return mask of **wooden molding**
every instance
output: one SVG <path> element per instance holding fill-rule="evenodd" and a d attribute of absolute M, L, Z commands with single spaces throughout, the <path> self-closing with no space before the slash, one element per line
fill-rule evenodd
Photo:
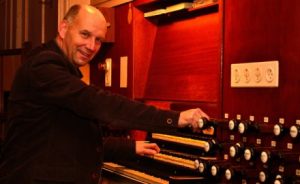
<path fill-rule="evenodd" d="M 96 5 L 99 7 L 113 7 L 126 3 L 133 1 L 134 0 L 91 0 L 91 5 L 97 6 Z"/>

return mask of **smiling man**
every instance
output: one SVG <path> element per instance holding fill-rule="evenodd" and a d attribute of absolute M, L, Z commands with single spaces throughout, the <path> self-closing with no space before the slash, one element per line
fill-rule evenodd
<path fill-rule="evenodd" d="M 101 170 L 104 153 L 103 147 L 108 150 L 102 138 L 102 125 L 110 124 L 114 126 L 118 126 L 149 131 L 164 132 L 174 128 L 189 126 L 197 131 L 199 118 L 208 117 L 201 109 L 192 109 L 180 112 L 162 110 L 89 86 L 80 79 L 82 76 L 78 67 L 86 65 L 93 58 L 100 48 L 107 31 L 105 18 L 96 8 L 86 5 L 73 5 L 59 25 L 57 38 L 34 49 L 20 68 L 15 77 L 9 100 L 9 114 L 8 127 L 0 159 L 0 184 L 94 184 L 98 182 Z M 122 147 L 122 144 L 111 144 L 108 146 Z M 121 154 L 128 154 L 130 150 L 127 150 Z M 146 149 L 158 149 L 154 146 Z M 133 148 L 130 152 L 135 152 Z"/>
<path fill-rule="evenodd" d="M 76 6 L 71 8 L 69 12 L 66 15 L 63 21 L 60 23 L 58 32 L 59 33 L 56 39 L 57 43 L 64 53 L 73 64 L 78 67 L 86 65 L 93 58 L 100 48 L 103 40 L 104 41 L 107 30 L 106 21 L 102 14 L 95 8 L 90 6 L 85 6 L 83 11 L 79 11 Z"/>

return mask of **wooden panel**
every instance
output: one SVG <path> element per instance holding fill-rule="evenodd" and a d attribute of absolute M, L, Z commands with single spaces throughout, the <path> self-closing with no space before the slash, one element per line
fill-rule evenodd
<path fill-rule="evenodd" d="M 10 91 L 16 71 L 17 71 L 21 64 L 21 55 L 15 55 L 11 56 L 5 56 L 1 57 L 3 58 L 2 62 L 3 70 L 2 77 L 3 75 L 3 91 Z"/>
<path fill-rule="evenodd" d="M 13 23 L 13 9 L 12 7 L 13 1 L 9 1 L 5 2 L 6 6 L 5 9 L 6 7 L 5 13 L 6 11 L 6 15 L 5 17 L 6 21 L 5 44 L 5 49 L 12 49 L 12 36 L 13 30 L 12 32 L 13 26 L 12 27 Z"/>
<path fill-rule="evenodd" d="M 115 15 L 114 10 L 115 12 L 114 8 L 104 8 L 95 6 L 103 13 L 103 14 L 108 24 L 107 26 L 108 28 L 105 40 L 105 42 L 114 42 L 115 40 Z"/>
<path fill-rule="evenodd" d="M 91 0 L 91 4 L 94 5 L 100 6 L 103 7 L 115 7 L 123 4 L 126 3 L 133 1 L 134 0 Z"/>
<path fill-rule="evenodd" d="M 155 40 L 150 69 L 148 76 L 148 80 L 144 97 L 153 99 L 176 100 L 199 101 L 217 102 L 219 100 L 220 82 L 220 18 L 218 13 L 212 13 L 207 15 L 203 15 L 189 19 L 174 22 L 164 25 L 159 25 Z"/>
<path fill-rule="evenodd" d="M 49 1 L 49 2 L 45 4 L 45 42 L 49 41 L 50 40 L 55 38 L 56 37 L 58 28 L 57 29 L 58 21 L 58 2 L 56 1 Z"/>
<path fill-rule="evenodd" d="M 3 82 L 3 76 L 4 78 L 3 73 L 3 56 L 0 55 L 0 112 L 3 112 L 4 108 L 4 97 Z"/>
<path fill-rule="evenodd" d="M 300 1 L 294 0 L 290 1 L 278 0 L 246 0 L 242 1 L 238 0 L 225 1 L 225 30 L 224 53 L 224 112 L 228 112 L 232 118 L 238 113 L 242 114 L 242 118 L 248 118 L 249 115 L 255 115 L 257 120 L 262 121 L 262 116 L 269 116 L 272 120 L 277 122 L 279 117 L 285 118 L 289 121 L 294 122 L 296 118 L 300 118 L 300 111 L 299 107 L 300 101 L 299 93 L 300 89 L 299 80 L 300 80 L 299 71 L 300 65 L 299 61 L 300 57 L 300 23 L 297 19 L 300 15 Z M 242 88 L 237 89 L 230 87 L 230 64 L 233 63 L 263 61 L 268 60 L 279 60 L 279 88 L 252 88 L 254 89 Z"/>
<path fill-rule="evenodd" d="M 12 44 L 11 42 L 11 48 L 16 48 L 16 28 L 17 20 L 16 16 L 17 14 L 16 1 L 14 0 L 10 1 L 12 2 L 12 11 L 13 9 L 12 16 L 12 29 L 11 31 L 12 35 L 11 40 Z"/>
<path fill-rule="evenodd" d="M 132 97 L 132 37 L 132 23 L 129 18 L 132 12 L 130 8 L 131 8 L 131 4 L 124 4 L 115 8 L 115 23 L 116 27 L 115 28 L 117 31 L 115 35 L 115 43 L 104 43 L 101 49 L 98 54 L 95 58 L 91 63 L 91 84 L 102 87 L 107 90 L 124 95 L 125 96 Z M 112 58 L 112 87 L 104 87 L 104 71 L 98 70 L 98 64 L 104 61 L 107 58 Z M 128 88 L 120 88 L 120 56 L 128 56 Z"/>
<path fill-rule="evenodd" d="M 35 47 L 41 43 L 41 31 L 42 33 L 41 20 L 42 16 L 41 15 L 42 8 L 41 7 L 41 3 L 39 3 L 35 0 L 29 0 L 29 4 L 28 9 L 29 7 L 28 14 L 29 14 L 28 17 L 28 39 L 31 43 L 32 41 L 32 47 Z"/>
<path fill-rule="evenodd" d="M 220 115 L 221 111 L 220 110 L 220 103 L 200 103 L 192 102 L 188 103 L 184 102 L 175 102 L 171 104 L 170 105 L 170 109 L 178 111 L 181 111 L 195 108 L 199 108 L 209 115 L 210 117 L 217 118 L 221 118 Z"/>
<path fill-rule="evenodd" d="M 142 12 L 137 9 L 134 9 L 134 19 L 133 40 L 133 44 L 134 52 L 133 56 L 134 66 L 134 84 L 133 86 L 134 90 L 133 94 L 134 98 L 145 98 L 145 91 L 146 85 L 148 78 L 149 73 L 148 73 L 150 66 L 154 45 L 155 37 L 156 39 L 157 26 L 151 22 L 145 19 Z"/>
<path fill-rule="evenodd" d="M 5 47 L 5 33 L 6 29 L 4 28 L 6 28 L 5 21 L 5 1 L 2 1 L 0 4 L 0 50 L 3 50 Z"/>

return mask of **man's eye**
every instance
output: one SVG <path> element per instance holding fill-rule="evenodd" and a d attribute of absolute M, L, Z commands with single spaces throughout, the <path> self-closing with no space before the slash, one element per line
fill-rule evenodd
<path fill-rule="evenodd" d="M 101 44 L 102 43 L 102 39 L 98 38 L 96 38 L 96 43 Z"/>
<path fill-rule="evenodd" d="M 84 38 L 88 38 L 89 37 L 89 33 L 85 32 L 81 32 L 82 37 Z"/>

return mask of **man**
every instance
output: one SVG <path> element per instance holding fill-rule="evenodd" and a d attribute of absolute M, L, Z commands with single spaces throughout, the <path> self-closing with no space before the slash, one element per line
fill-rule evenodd
<path fill-rule="evenodd" d="M 64 183 L 85 184 L 97 183 L 102 164 L 103 150 L 101 127 L 104 123 L 115 126 L 152 131 L 166 132 L 170 129 L 175 128 L 189 126 L 196 131 L 198 127 L 197 122 L 202 117 L 209 117 L 199 109 L 193 109 L 181 112 L 159 110 L 154 107 L 145 105 L 120 96 L 111 94 L 102 90 L 97 90 L 81 81 L 81 74 L 78 67 L 86 65 L 95 55 L 100 48 L 107 31 L 105 18 L 96 8 L 86 5 L 74 5 L 68 12 L 58 28 L 58 34 L 56 39 L 33 50 L 16 75 L 10 96 L 8 129 L 0 161 L 0 184 Z"/>

